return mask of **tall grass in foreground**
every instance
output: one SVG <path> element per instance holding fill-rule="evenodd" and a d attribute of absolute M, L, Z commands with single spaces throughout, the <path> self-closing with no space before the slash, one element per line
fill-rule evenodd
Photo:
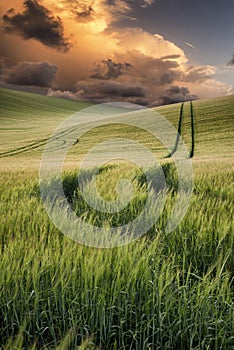
<path fill-rule="evenodd" d="M 171 210 L 177 181 L 171 166 L 165 165 L 169 188 L 165 211 L 158 223 L 146 236 L 127 246 L 109 250 L 88 248 L 71 241 L 59 233 L 47 216 L 41 203 L 36 178 L 29 183 L 29 175 L 21 173 L 2 174 L 0 191 L 1 201 L 0 242 L 1 246 L 0 271 L 0 348 L 7 350 L 22 349 L 49 349 L 144 350 L 148 349 L 183 350 L 230 350 L 234 349 L 234 322 L 233 277 L 234 265 L 232 219 L 233 213 L 231 184 L 232 180 L 232 172 L 198 173 L 191 205 L 187 215 L 175 232 L 168 234 L 164 232 L 165 221 Z M 101 172 L 98 182 L 100 192 L 107 193 L 113 198 L 115 194 L 113 190 L 120 173 L 133 180 L 137 190 L 145 191 L 143 175 L 134 169 L 107 167 Z M 79 191 L 74 186 L 74 174 L 67 174 L 64 179 L 65 189 L 75 208 L 79 210 Z M 141 208 L 140 196 L 138 207 L 137 198 L 134 206 L 129 206 L 129 217 L 136 214 L 131 211 Z M 83 206 L 83 213 L 89 219 L 90 212 Z M 94 212 L 93 220 L 98 220 Z"/>

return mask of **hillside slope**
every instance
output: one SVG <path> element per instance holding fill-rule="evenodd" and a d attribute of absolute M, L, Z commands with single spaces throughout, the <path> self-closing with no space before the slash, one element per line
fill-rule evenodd
<path fill-rule="evenodd" d="M 40 157 L 47 139 L 51 133 L 65 118 L 82 109 L 93 105 L 87 102 L 79 102 L 42 96 L 28 93 L 10 90 L 0 89 L 0 107 L 1 135 L 0 156 L 2 160 L 7 159 L 13 161 L 15 156 Z M 195 157 L 200 158 L 228 158 L 232 157 L 232 142 L 234 135 L 234 96 L 229 96 L 206 100 L 194 101 L 193 105 L 195 117 Z M 144 143 L 146 147 L 154 151 L 161 159 L 167 155 L 158 142 L 154 140 L 152 136 L 133 128 L 119 125 L 102 127 L 104 130 L 95 129 L 84 136 L 79 144 L 79 148 L 74 147 L 73 154 L 84 154 L 97 143 L 103 141 L 103 135 L 108 138 L 113 137 L 127 137 Z M 177 128 L 181 103 L 172 105 L 155 108 L 157 112 L 164 116 Z M 182 128 L 182 136 L 188 148 L 191 148 L 191 129 L 190 104 L 186 102 L 184 110 L 184 116 Z"/>
<path fill-rule="evenodd" d="M 35 144 L 42 143 L 46 140 L 57 125 L 67 117 L 75 112 L 91 105 L 90 103 L 75 102 L 69 100 L 53 98 L 34 94 L 10 90 L 0 89 L 0 106 L 1 138 L 0 153 L 8 155 L 9 152 Z"/>
<path fill-rule="evenodd" d="M 232 157 L 233 148 L 234 126 L 234 96 L 230 96 L 226 97 L 221 97 L 213 99 L 193 101 L 193 106 L 195 117 L 195 156 L 201 158 Z M 187 145 L 191 142 L 191 133 L 190 108 L 189 103 L 185 103 L 184 120 L 182 128 L 182 135 Z M 157 108 L 157 111 L 166 117 L 174 124 L 178 121 L 178 109 L 177 105 L 166 106 Z"/>

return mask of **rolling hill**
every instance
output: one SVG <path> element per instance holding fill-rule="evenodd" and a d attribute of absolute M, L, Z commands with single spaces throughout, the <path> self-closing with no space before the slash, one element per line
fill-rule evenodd
<path fill-rule="evenodd" d="M 91 103 L 79 102 L 48 97 L 10 90 L 0 89 L 0 96 L 1 143 L 0 148 L 0 154 L 2 165 L 4 161 L 11 162 L 23 161 L 22 158 L 30 159 L 31 164 L 39 159 L 48 138 L 53 131 L 65 118 L 82 109 L 91 106 Z M 234 96 L 229 96 L 208 100 L 194 101 L 193 105 L 195 117 L 195 159 L 205 159 L 232 158 L 232 146 L 234 134 Z M 156 153 L 159 158 L 165 157 L 165 152 L 159 142 L 150 135 L 146 135 L 143 131 L 130 127 L 118 125 L 114 125 L 96 128 L 84 135 L 77 146 L 72 148 L 71 154 L 75 155 L 79 157 L 87 153 L 87 151 L 97 143 L 103 141 L 103 134 L 106 137 L 124 137 L 133 139 L 143 143 L 146 147 Z M 154 110 L 164 116 L 177 128 L 179 116 L 180 104 L 159 107 Z M 191 142 L 191 127 L 189 103 L 185 103 L 184 116 L 182 128 L 182 136 L 189 149 Z"/>
<path fill-rule="evenodd" d="M 116 212 L 97 210 L 82 198 L 81 186 L 77 184 L 77 164 L 88 151 L 98 143 L 110 138 L 123 137 L 141 142 L 158 157 L 165 175 L 167 184 L 165 205 L 158 221 L 153 223 L 144 235 L 127 245 L 120 245 L 111 249 L 83 245 L 67 237 L 49 217 L 40 194 L 39 173 L 40 160 L 48 137 L 64 119 L 90 104 L 0 89 L 0 127 L 1 131 L 0 162 L 0 350 L 153 350 L 234 350 L 234 292 L 233 176 L 234 96 L 193 102 L 195 121 L 195 153 L 192 159 L 194 174 L 194 186 L 187 213 L 172 233 L 165 230 L 166 224 L 172 214 L 178 190 L 178 181 L 173 162 L 165 158 L 168 152 L 151 134 L 131 126 L 117 123 L 94 128 L 85 134 L 71 147 L 62 182 L 67 201 L 75 214 L 92 227 L 117 228 L 122 236 L 121 226 L 131 222 L 142 213 L 148 198 L 154 193 L 160 194 L 161 184 L 157 177 L 158 168 L 152 169 L 155 176 L 148 189 L 144 173 L 138 168 L 124 164 L 107 164 L 101 167 L 96 183 L 99 194 L 107 201 L 116 200 L 118 194 L 117 185 L 120 180 L 127 179 L 133 186 L 134 195 L 124 208 Z M 155 109 L 177 128 L 181 104 L 176 104 Z M 191 148 L 191 132 L 190 103 L 185 103 L 182 134 L 188 148 Z M 46 193 L 56 210 L 62 206 L 60 195 L 56 190 L 57 179 L 53 179 Z M 154 219 L 159 206 L 153 197 L 154 207 L 147 211 L 147 217 Z M 84 169 L 84 181 L 92 179 L 94 170 Z M 88 191 L 88 199 L 97 199 L 97 192 Z M 62 224 L 66 223 L 67 212 L 58 218 Z M 133 224 L 130 237 L 139 226 Z M 112 232 L 108 231 L 108 239 L 113 240 Z M 145 226 L 144 218 L 139 224 Z M 84 232 L 78 229 L 78 236 Z"/>

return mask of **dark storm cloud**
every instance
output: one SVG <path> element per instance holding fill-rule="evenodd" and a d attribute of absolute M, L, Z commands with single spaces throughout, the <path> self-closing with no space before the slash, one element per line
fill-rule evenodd
<path fill-rule="evenodd" d="M 177 56 L 172 55 L 159 58 L 154 58 L 138 52 L 127 52 L 124 54 L 115 55 L 113 59 L 107 58 L 95 64 L 93 72 L 80 80 L 72 87 L 68 88 L 62 84 L 57 86 L 58 91 L 50 90 L 48 94 L 51 96 L 80 100 L 100 102 L 115 101 L 126 101 L 148 106 L 155 105 L 162 105 L 197 99 L 197 96 L 193 95 L 186 87 L 178 87 L 187 83 L 201 81 L 206 81 L 210 73 L 210 67 L 203 68 L 199 67 L 189 66 L 187 71 L 181 70 L 179 64 L 175 59 Z"/>
<path fill-rule="evenodd" d="M 190 94 L 190 93 L 188 89 L 189 88 L 176 86 L 171 86 L 171 87 L 163 92 L 156 101 L 151 104 L 151 106 L 155 106 L 166 105 L 181 102 L 189 101 L 194 100 L 199 98 L 195 95 Z"/>
<path fill-rule="evenodd" d="M 174 60 L 162 58 L 155 58 L 136 52 L 132 53 L 125 53 L 125 60 L 131 64 L 131 76 L 136 78 L 135 79 L 141 83 L 150 87 L 150 90 L 155 87 L 163 86 L 168 84 L 169 85 L 173 83 L 177 79 L 178 79 L 181 74 L 179 70 L 179 64 Z M 126 79 L 129 79 L 129 76 L 125 75 Z"/>
<path fill-rule="evenodd" d="M 101 102 L 114 101 L 126 101 L 143 105 L 149 105 L 154 101 L 160 97 L 156 104 L 165 104 L 166 95 L 161 96 L 168 86 L 168 88 L 176 81 L 180 80 L 182 73 L 179 68 L 178 62 L 174 60 L 176 56 L 166 56 L 162 58 L 153 58 L 138 52 L 130 52 L 118 55 L 113 59 L 105 59 L 95 64 L 92 74 L 77 83 L 75 90 L 69 90 L 63 85 L 58 86 L 59 90 L 56 91 L 52 90 L 49 91 L 49 96 L 81 100 Z M 181 91 L 171 91 L 166 92 L 171 95 L 168 103 L 176 102 L 179 98 L 182 100 L 193 98 L 196 96 L 189 95 L 187 89 L 182 87 Z"/>
<path fill-rule="evenodd" d="M 124 83 L 113 81 L 106 81 L 91 80 L 87 81 L 81 81 L 76 84 L 76 92 L 67 91 L 63 91 L 59 90 L 55 91 L 51 89 L 48 92 L 48 96 L 51 96 L 76 100 L 91 101 L 100 103 L 112 101 L 125 101 L 145 105 L 149 104 L 146 98 L 146 89 L 140 85 L 134 84 Z"/>
<path fill-rule="evenodd" d="M 30 86 L 49 87 L 51 82 L 55 76 L 57 69 L 57 65 L 52 65 L 46 62 L 32 63 L 34 62 L 21 62 L 16 65 L 10 68 L 6 68 L 2 76 L 2 81 L 9 84 L 28 85 Z"/>
<path fill-rule="evenodd" d="M 173 83 L 175 76 L 176 75 L 172 72 L 166 72 L 162 74 L 160 78 L 160 82 L 162 85 L 166 84 L 170 84 Z"/>
<path fill-rule="evenodd" d="M 84 95 L 90 99 L 94 99 L 102 97 L 102 96 L 107 97 L 122 97 L 126 98 L 131 97 L 145 97 L 146 92 L 144 88 L 140 85 L 129 84 L 120 82 L 110 81 L 88 81 L 84 82 L 80 82 L 76 84 L 77 91 Z"/>
<path fill-rule="evenodd" d="M 228 63 L 229 67 L 230 66 L 234 65 L 234 53 L 232 57 L 232 58 Z"/>
<path fill-rule="evenodd" d="M 96 66 L 93 71 L 93 73 L 90 77 L 94 79 L 99 79 L 104 80 L 115 79 L 119 77 L 125 73 L 132 67 L 130 63 L 125 63 L 115 62 L 111 59 L 106 59 L 108 60 L 103 60 L 99 63 Z"/>
<path fill-rule="evenodd" d="M 35 39 L 39 41 L 43 44 L 50 47 L 54 48 L 62 52 L 66 52 L 70 49 L 70 44 L 64 36 L 64 30 L 62 22 L 59 17 L 54 17 L 53 14 L 36 0 L 24 0 L 24 6 L 25 10 L 21 13 L 15 13 L 15 9 L 10 9 L 2 18 L 4 23 L 3 28 L 5 32 L 12 33 L 16 33 L 20 35 L 25 39 Z"/>
<path fill-rule="evenodd" d="M 2 76 L 3 75 L 7 68 L 7 59 L 4 57 L 0 57 L 0 80 Z"/>

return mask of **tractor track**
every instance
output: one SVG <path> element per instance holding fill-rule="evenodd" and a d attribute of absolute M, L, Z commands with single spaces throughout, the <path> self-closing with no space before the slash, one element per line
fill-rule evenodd
<path fill-rule="evenodd" d="M 46 145 L 46 143 L 52 141 L 56 140 L 61 141 L 61 145 L 58 146 L 61 147 L 65 145 L 66 144 L 66 140 L 61 138 L 71 133 L 77 129 L 77 126 L 75 126 L 63 131 L 58 135 L 51 137 L 39 140 L 39 141 L 31 143 L 31 144 L 24 146 L 11 150 L 3 152 L 0 153 L 0 158 L 3 158 L 12 156 L 28 152 L 32 150 L 34 150 L 42 146 Z"/>
<path fill-rule="evenodd" d="M 179 118 L 177 131 L 178 131 L 174 147 L 173 147 L 172 151 L 168 154 L 166 158 L 170 158 L 171 157 L 176 153 L 179 143 L 180 139 L 182 136 L 182 126 L 184 118 L 184 101 L 181 105 L 180 114 Z M 189 158 L 193 158 L 195 149 L 195 122 L 193 104 L 191 100 L 190 103 L 190 117 L 191 137 L 191 148 L 189 154 Z"/>

